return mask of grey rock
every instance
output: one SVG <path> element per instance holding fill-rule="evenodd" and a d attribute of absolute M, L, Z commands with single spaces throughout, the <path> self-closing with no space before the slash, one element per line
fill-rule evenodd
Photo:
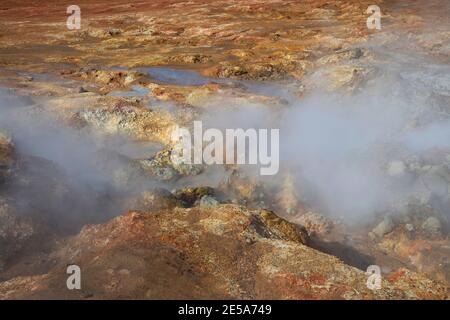
<path fill-rule="evenodd" d="M 199 202 L 199 206 L 205 208 L 214 207 L 212 206 L 217 206 L 219 203 L 215 198 L 208 195 L 204 195 L 200 200 Z"/>
<path fill-rule="evenodd" d="M 421 226 L 422 229 L 425 233 L 426 234 L 431 237 L 437 237 L 441 236 L 441 232 L 442 226 L 440 220 L 435 217 L 430 217 L 425 220 Z"/>
<path fill-rule="evenodd" d="M 380 237 L 380 238 L 389 233 L 392 232 L 395 226 L 393 219 L 390 217 L 385 217 L 382 222 L 379 223 L 372 231 L 372 232 L 375 236 Z"/>
<path fill-rule="evenodd" d="M 12 166 L 14 162 L 14 146 L 9 135 L 5 132 L 0 131 L 0 183 L 5 182 L 10 175 Z"/>
<path fill-rule="evenodd" d="M 112 36 L 116 36 L 121 34 L 123 32 L 119 29 L 115 28 L 112 28 L 108 30 L 108 34 Z"/>
<path fill-rule="evenodd" d="M 81 86 L 78 91 L 78 93 L 85 93 L 90 91 L 85 88 L 86 87 Z"/>
<path fill-rule="evenodd" d="M 161 181 L 167 181 L 175 179 L 178 175 L 177 173 L 172 167 L 163 165 L 159 162 L 154 159 L 146 159 L 148 160 L 143 160 L 139 161 L 140 164 L 142 168 L 156 178 Z"/>
<path fill-rule="evenodd" d="M 203 170 L 203 166 L 201 165 L 191 164 L 179 163 L 181 164 L 172 163 L 173 168 L 181 175 L 185 176 L 189 175 L 194 176 L 200 174 Z"/>
<path fill-rule="evenodd" d="M 405 174 L 406 168 L 406 166 L 404 162 L 400 161 L 396 160 L 398 161 L 392 161 L 389 163 L 388 164 L 386 170 L 387 170 L 387 174 L 392 177 L 399 176 Z"/>

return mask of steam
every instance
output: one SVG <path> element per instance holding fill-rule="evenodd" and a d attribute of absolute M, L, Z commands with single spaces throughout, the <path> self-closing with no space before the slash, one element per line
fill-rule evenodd
<path fill-rule="evenodd" d="M 344 92 L 331 93 L 325 89 L 329 85 L 320 70 L 312 76 L 318 89 L 298 99 L 278 84 L 251 85 L 251 92 L 262 94 L 281 94 L 288 105 L 269 106 L 255 102 L 246 104 L 240 99 L 220 93 L 208 100 L 202 120 L 205 128 L 280 129 L 280 158 L 281 172 L 278 177 L 265 181 L 269 187 L 277 183 L 280 191 L 284 172 L 293 176 L 299 201 L 325 214 L 341 217 L 350 221 L 369 218 L 384 212 L 403 213 L 414 203 L 431 207 L 443 216 L 450 213 L 450 77 L 450 68 L 445 65 L 438 65 L 422 57 L 409 57 L 383 52 L 383 59 L 360 63 L 359 68 L 376 68 L 368 81 L 352 93 Z M 42 172 L 43 186 L 37 197 L 36 190 L 19 186 L 14 189 L 15 195 L 28 203 L 29 210 L 34 210 L 37 202 L 41 211 L 49 211 L 81 223 L 100 221 L 120 213 L 127 209 L 124 205 L 127 196 L 150 186 L 155 186 L 155 182 L 135 171 L 129 160 L 115 153 L 127 141 L 122 137 L 106 137 L 94 132 L 71 129 L 41 114 L 39 107 L 29 107 L 30 101 L 15 103 L 10 95 L 0 91 L 0 128 L 7 128 L 12 134 L 19 153 L 46 160 L 56 165 L 61 175 L 49 176 Z M 208 184 L 214 180 L 214 185 L 227 174 L 226 168 L 209 167 L 200 176 L 181 178 L 178 185 Z M 68 191 L 59 199 L 45 189 L 55 187 L 55 180 L 61 180 Z M 257 168 L 248 166 L 243 169 L 252 175 L 258 172 Z M 376 46 L 369 49 L 377 52 Z"/>
<path fill-rule="evenodd" d="M 450 94 L 450 74 L 448 66 L 434 64 L 423 58 L 410 58 L 407 62 L 395 55 L 391 55 L 388 62 L 376 63 L 376 76 L 359 90 L 352 93 L 344 92 L 329 93 L 325 88 L 329 85 L 324 79 L 314 75 L 318 89 L 305 97 L 291 102 L 288 107 L 279 109 L 252 105 L 243 105 L 238 109 L 227 110 L 225 98 L 205 116 L 205 122 L 216 128 L 280 128 L 280 163 L 284 170 L 294 176 L 298 195 L 305 204 L 323 213 L 344 218 L 348 221 L 372 217 L 378 213 L 404 213 L 412 202 L 431 206 L 441 214 L 448 215 L 450 211 L 449 194 L 439 196 L 432 183 L 424 187 L 421 180 L 433 166 L 444 172 L 450 173 L 450 110 L 448 106 Z M 438 149 L 445 154 L 439 159 L 428 156 Z M 390 167 L 400 166 L 400 172 L 390 172 Z M 450 189 L 450 179 L 445 182 Z"/>
<path fill-rule="evenodd" d="M 10 93 L 3 91 L 0 97 L 0 129 L 11 135 L 19 160 L 19 168 L 8 186 L 3 189 L 1 195 L 13 199 L 20 208 L 21 214 L 32 215 L 47 220 L 64 231 L 75 231 L 86 223 L 100 223 L 127 210 L 124 204 L 127 197 L 144 189 L 155 186 L 155 182 L 144 178 L 140 171 L 133 165 L 133 161 L 117 152 L 131 141 L 119 136 L 107 136 L 87 130 L 77 130 L 52 117 L 45 109 Z"/>
<path fill-rule="evenodd" d="M 414 164 L 412 159 L 423 158 L 427 153 L 440 149 L 450 156 L 450 116 L 441 113 L 443 105 L 433 103 L 431 97 L 441 94 L 443 86 L 434 86 L 433 80 L 418 88 L 414 82 L 399 78 L 397 71 L 401 70 L 402 74 L 414 73 L 410 66 L 402 65 L 398 66 L 393 63 L 380 69 L 380 76 L 372 83 L 355 95 L 325 96 L 315 92 L 302 103 L 295 104 L 286 114 L 281 123 L 285 131 L 281 154 L 285 155 L 285 163 L 295 174 L 299 185 L 303 184 L 304 196 L 314 206 L 327 213 L 353 219 L 368 216 L 378 212 L 392 211 L 396 213 L 404 211 L 412 200 L 421 198 L 424 192 L 434 192 L 432 185 L 428 190 L 421 189 L 417 186 L 421 176 L 430 164 L 423 160 L 420 168 L 411 168 Z M 397 174 L 389 174 L 388 168 L 395 161 L 405 166 L 405 170 Z M 442 85 L 445 76 L 446 85 L 450 86 L 450 78 L 444 69 L 438 76 Z M 441 161 L 443 171 L 449 172 L 448 162 Z M 414 95 L 409 94 L 411 86 L 415 86 Z M 448 202 L 448 195 L 441 201 Z M 422 63 L 424 70 L 428 65 Z M 446 183 L 450 186 L 450 180 Z"/>

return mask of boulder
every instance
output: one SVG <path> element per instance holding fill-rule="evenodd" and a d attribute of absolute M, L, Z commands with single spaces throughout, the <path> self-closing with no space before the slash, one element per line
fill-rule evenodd
<path fill-rule="evenodd" d="M 176 198 L 180 201 L 187 207 L 191 207 L 197 202 L 200 204 L 201 199 L 206 196 L 210 197 L 204 199 L 204 204 L 211 200 L 217 193 L 214 188 L 208 187 L 186 187 L 181 189 L 175 190 L 173 193 Z"/>
<path fill-rule="evenodd" d="M 279 217 L 272 211 L 263 209 L 259 211 L 259 216 L 265 225 L 269 226 L 271 234 L 273 234 L 282 239 L 294 241 L 305 244 L 308 242 L 308 235 L 304 227 L 291 223 Z"/>
<path fill-rule="evenodd" d="M 112 104 L 106 107 L 87 108 L 78 112 L 76 116 L 87 125 L 101 131 L 106 134 L 122 134 L 130 137 L 136 140 L 147 141 L 168 141 L 175 124 L 173 117 L 169 113 L 162 111 L 152 111 L 127 100 L 122 97 L 106 97 L 107 102 Z"/>
<path fill-rule="evenodd" d="M 315 233 L 320 234 L 326 234 L 330 232 L 333 227 L 333 221 L 327 217 L 317 212 L 310 211 L 297 217 L 291 220 L 291 221 L 299 224 L 303 226 L 307 230 L 309 234 Z"/>
<path fill-rule="evenodd" d="M 216 206 L 220 203 L 215 198 L 208 195 L 203 195 L 199 201 L 198 200 L 198 205 L 203 208 L 207 208 Z"/>
<path fill-rule="evenodd" d="M 181 176 L 192 176 L 200 174 L 203 170 L 203 165 L 180 163 L 176 163 L 172 161 L 171 156 L 171 149 L 166 149 L 161 151 L 159 151 L 153 158 L 139 161 L 142 168 L 152 176 L 158 179 L 163 181 L 174 180 Z"/>
<path fill-rule="evenodd" d="M 426 235 L 432 238 L 439 238 L 441 235 L 442 230 L 442 226 L 440 220 L 435 217 L 429 217 L 422 223 L 421 228 Z"/>
<path fill-rule="evenodd" d="M 373 229 L 369 235 L 373 238 L 376 237 L 381 238 L 387 234 L 393 231 L 393 230 L 395 226 L 393 219 L 391 217 L 387 216 Z"/>

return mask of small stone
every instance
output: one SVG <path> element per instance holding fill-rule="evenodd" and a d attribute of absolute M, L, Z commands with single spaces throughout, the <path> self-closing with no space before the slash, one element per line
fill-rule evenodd
<path fill-rule="evenodd" d="M 254 240 L 250 238 L 246 238 L 245 241 L 248 245 L 249 243 L 249 245 L 254 243 L 255 241 Z"/>
<path fill-rule="evenodd" d="M 130 271 L 127 269 L 121 269 L 119 272 L 120 275 L 130 275 Z"/>
<path fill-rule="evenodd" d="M 110 36 L 116 36 L 121 34 L 121 30 L 116 28 L 113 28 L 108 31 L 108 32 Z"/>
<path fill-rule="evenodd" d="M 358 59 L 362 57 L 364 53 L 363 52 L 361 48 L 356 48 L 352 50 L 350 50 L 351 54 L 351 59 Z"/>
<path fill-rule="evenodd" d="M 200 187 L 187 187 L 180 189 L 176 190 L 173 194 L 176 198 L 182 202 L 186 207 L 191 207 L 195 205 L 200 205 L 201 199 L 206 196 L 209 197 L 204 199 L 204 204 L 212 204 L 211 198 L 216 201 L 214 197 L 215 195 L 215 190 L 210 187 L 204 187 L 198 186 Z"/>
<path fill-rule="evenodd" d="M 391 161 L 387 166 L 387 174 L 392 177 L 399 176 L 403 175 L 405 173 L 406 169 L 406 165 L 401 161 Z"/>
<path fill-rule="evenodd" d="M 203 208 L 209 208 L 215 206 L 217 206 L 219 203 L 215 198 L 208 195 L 204 195 L 200 200 L 199 202 L 199 206 Z"/>

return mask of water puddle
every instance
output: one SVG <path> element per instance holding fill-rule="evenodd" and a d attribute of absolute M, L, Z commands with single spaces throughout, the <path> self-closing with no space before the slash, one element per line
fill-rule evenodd
<path fill-rule="evenodd" d="M 107 94 L 107 96 L 129 97 L 142 96 L 147 96 L 150 91 L 150 89 L 148 88 L 136 85 L 132 85 L 134 86 L 131 86 L 131 90 L 127 91 L 112 91 Z"/>
<path fill-rule="evenodd" d="M 215 82 L 216 83 L 226 82 L 222 79 L 215 79 L 202 76 L 200 73 L 194 71 L 171 68 L 165 67 L 147 67 L 145 68 L 139 68 L 138 71 L 144 73 L 148 74 L 154 80 L 163 84 L 170 84 L 184 86 L 200 86 Z"/>
<path fill-rule="evenodd" d="M 55 74 L 36 72 L 28 72 L 20 71 L 16 73 L 19 74 L 17 75 L 24 77 L 29 77 L 34 82 L 43 82 L 54 83 L 67 88 L 73 88 L 78 86 L 82 84 L 82 82 L 76 80 L 64 78 L 56 75 Z"/>
<path fill-rule="evenodd" d="M 206 77 L 195 71 L 178 69 L 167 67 L 147 67 L 137 69 L 137 71 L 148 74 L 153 80 L 162 84 L 167 84 L 185 86 L 201 86 L 213 83 L 229 85 L 237 87 L 254 94 L 269 96 L 274 96 L 283 98 L 289 101 L 293 99 L 290 89 L 286 84 L 274 82 L 267 82 L 244 80 L 222 79 Z"/>

